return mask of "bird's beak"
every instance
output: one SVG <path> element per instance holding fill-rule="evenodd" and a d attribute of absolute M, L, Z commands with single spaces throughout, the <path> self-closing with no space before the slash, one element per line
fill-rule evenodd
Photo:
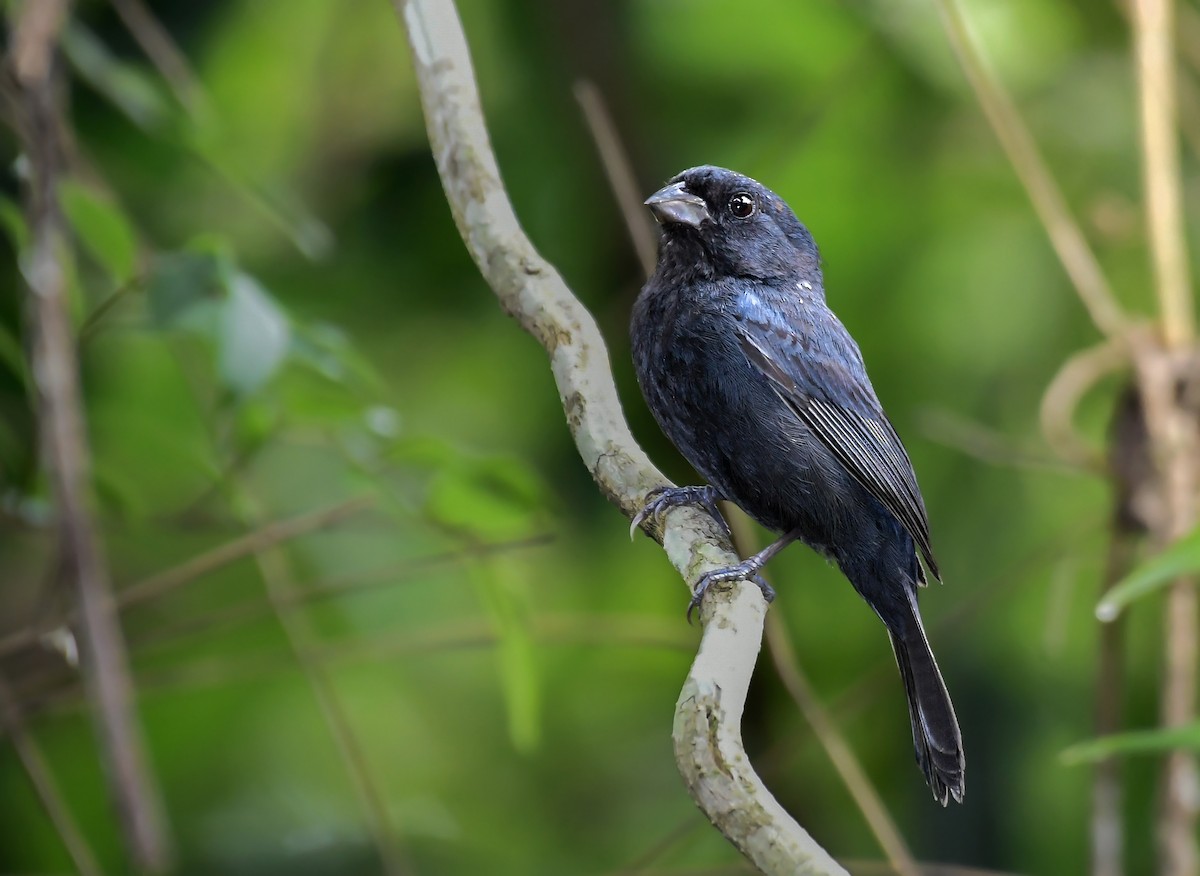
<path fill-rule="evenodd" d="M 677 182 L 661 189 L 644 202 L 661 224 L 674 223 L 681 223 L 696 227 L 711 219 L 706 202 L 701 198 L 684 190 L 684 182 Z"/>

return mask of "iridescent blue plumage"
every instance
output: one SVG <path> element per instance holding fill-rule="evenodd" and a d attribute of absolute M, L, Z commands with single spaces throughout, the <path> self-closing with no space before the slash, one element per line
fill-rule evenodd
<path fill-rule="evenodd" d="M 658 265 L 635 305 L 631 329 L 634 361 L 643 395 L 662 429 L 716 492 L 783 537 L 756 557 L 701 580 L 697 598 L 714 581 L 755 577 L 764 562 L 793 540 L 801 540 L 836 562 L 888 629 L 906 690 L 918 762 L 939 802 L 962 798 L 965 760 L 953 708 L 921 626 L 916 593 L 926 579 L 921 563 L 937 578 L 926 511 L 910 461 L 870 382 L 858 347 L 825 302 L 819 254 L 810 234 L 782 199 L 753 180 L 722 168 L 700 167 L 683 172 L 647 202 L 663 225 Z M 696 501 L 700 494 L 693 491 L 658 495 L 648 509 L 655 513 L 673 502 Z"/>

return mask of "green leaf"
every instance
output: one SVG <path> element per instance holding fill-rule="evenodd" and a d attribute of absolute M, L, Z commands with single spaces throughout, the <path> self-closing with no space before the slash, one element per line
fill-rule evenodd
<path fill-rule="evenodd" d="M 6 326 L 0 323 L 0 361 L 5 365 L 24 383 L 26 387 L 30 386 L 25 355 L 21 342 Z"/>
<path fill-rule="evenodd" d="M 119 285 L 128 282 L 133 276 L 136 263 L 137 243 L 134 231 L 119 208 L 77 182 L 67 180 L 60 185 L 59 192 L 67 219 L 82 243 Z"/>
<path fill-rule="evenodd" d="M 222 291 L 222 266 L 218 257 L 212 253 L 183 251 L 159 256 L 152 263 L 147 283 L 147 295 L 150 314 L 154 324 L 161 328 L 183 328 L 211 333 L 215 326 L 215 309 L 220 302 Z"/>
<path fill-rule="evenodd" d="M 1200 571 L 1200 530 L 1196 530 L 1176 542 L 1160 553 L 1148 559 L 1119 581 L 1109 590 L 1095 609 L 1096 616 L 1101 621 L 1110 622 L 1116 619 L 1124 608 L 1132 602 L 1168 585 L 1179 576 Z"/>
<path fill-rule="evenodd" d="M 261 388 L 277 370 L 287 354 L 291 332 L 289 321 L 272 297 L 248 274 L 237 272 L 228 280 L 227 298 L 220 311 L 217 344 L 218 372 L 223 383 L 239 395 L 247 395 Z"/>
<path fill-rule="evenodd" d="M 529 623 L 529 598 L 525 583 L 526 577 L 511 559 L 500 557 L 474 567 L 473 578 L 487 614 L 497 633 L 497 667 L 507 710 L 510 739 L 517 750 L 526 753 L 536 749 L 540 741 L 541 689 L 535 643 Z"/>
<path fill-rule="evenodd" d="M 366 393 L 377 395 L 384 391 L 385 383 L 372 366 L 358 351 L 352 342 L 341 329 L 326 323 L 317 323 L 312 325 L 295 327 L 292 352 L 296 361 L 308 367 L 329 381 Z"/>
<path fill-rule="evenodd" d="M 1073 765 L 1091 763 L 1116 755 L 1141 754 L 1152 754 L 1178 749 L 1200 749 L 1200 721 L 1179 727 L 1144 730 L 1105 736 L 1079 743 L 1068 748 L 1059 755 L 1064 764 Z"/>
<path fill-rule="evenodd" d="M 9 237 L 15 252 L 20 254 L 27 248 L 29 241 L 29 234 L 27 225 L 22 211 L 18 204 L 6 197 L 0 196 L 0 225 Z"/>
<path fill-rule="evenodd" d="M 62 43 L 66 56 L 81 78 L 110 101 L 135 124 L 145 130 L 158 131 L 173 123 L 178 115 L 164 90 L 148 72 L 119 60 L 110 52 L 105 44 L 76 20 L 72 19 L 64 31 Z"/>
<path fill-rule="evenodd" d="M 511 459 L 493 458 L 481 460 L 443 461 L 446 467 L 436 473 L 429 483 L 425 511 L 428 517 L 447 529 L 485 539 L 511 538 L 529 530 L 535 512 L 544 504 L 541 490 L 535 476 L 519 463 Z"/>

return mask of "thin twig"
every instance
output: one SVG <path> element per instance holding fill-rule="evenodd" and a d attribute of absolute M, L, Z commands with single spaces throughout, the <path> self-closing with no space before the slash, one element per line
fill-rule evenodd
<path fill-rule="evenodd" d="M 928 439 L 976 460 L 992 465 L 1022 470 L 1031 470 L 1068 475 L 1094 474 L 1093 470 L 1066 459 L 1061 459 L 1044 451 L 1025 449 L 996 429 L 946 409 L 928 408 L 919 412 L 917 428 Z"/>
<path fill-rule="evenodd" d="M 0 677 L 0 725 L 10 738 L 17 756 L 25 770 L 43 807 L 55 828 L 80 876 L 102 876 L 94 852 L 79 828 L 66 803 L 39 746 L 27 727 L 20 710 L 5 680 Z"/>
<path fill-rule="evenodd" d="M 109 0 L 129 32 L 161 74 L 183 107 L 194 116 L 203 105 L 203 93 L 198 81 L 187 60 L 167 31 L 142 0 Z"/>
<path fill-rule="evenodd" d="M 1124 840 L 1122 766 L 1119 758 L 1110 757 L 1097 762 L 1093 771 L 1090 843 L 1092 876 L 1124 876 Z M 1124 625 L 1122 620 L 1100 624 L 1096 674 L 1094 727 L 1097 738 L 1120 731 L 1124 688 Z M 1109 548 L 1107 566 L 1101 588 L 1102 594 L 1129 571 L 1135 555 L 1135 544 L 1131 534 L 1114 527 Z"/>
<path fill-rule="evenodd" d="M 969 634 L 975 621 L 988 616 L 988 611 L 997 599 L 1011 598 L 1017 584 L 1027 585 L 1036 580 L 1033 572 L 1044 567 L 1047 561 L 1061 554 L 1065 545 L 1074 541 L 1073 533 L 1052 533 L 1041 547 L 1010 566 L 993 571 L 993 577 L 977 582 L 974 596 L 932 622 L 930 632 L 938 632 L 943 641 Z M 844 721 L 861 712 L 874 701 L 889 680 L 894 685 L 895 661 L 889 657 L 878 661 L 875 666 L 863 673 L 855 685 L 836 698 L 828 708 L 835 720 Z M 657 859 L 702 822 L 698 818 L 674 827 L 622 871 L 622 876 L 644 876 Z M 790 735 L 784 740 L 774 743 L 760 759 L 763 772 L 769 775 L 783 772 L 813 739 L 814 735 L 802 736 Z"/>
<path fill-rule="evenodd" d="M 1169 0 L 1134 0 L 1132 18 L 1141 119 L 1143 180 L 1149 241 L 1164 354 L 1140 357 L 1139 372 L 1146 414 L 1164 487 L 1169 519 L 1165 531 L 1155 534 L 1160 545 L 1168 545 L 1192 529 L 1196 521 L 1197 462 L 1195 426 L 1189 413 L 1178 403 L 1179 358 L 1169 355 L 1174 351 L 1187 351 L 1195 342 L 1195 322 L 1182 200 L 1176 106 L 1173 1 Z M 1165 599 L 1164 642 L 1166 651 L 1161 706 L 1162 725 L 1170 727 L 1191 723 L 1195 716 L 1200 603 L 1193 580 L 1185 579 L 1174 584 Z M 1200 848 L 1197 844 L 1196 821 L 1200 805 L 1195 755 L 1178 749 L 1167 756 L 1163 774 L 1164 794 L 1158 825 L 1160 872 L 1165 876 L 1195 876 L 1200 870 Z"/>
<path fill-rule="evenodd" d="M 622 415 L 605 348 L 595 322 L 523 233 L 502 184 L 484 122 L 465 37 L 452 0 L 393 0 L 407 33 L 433 154 L 457 226 L 470 254 L 505 309 L 546 349 L 577 449 L 603 494 L 631 518 L 637 513 L 650 489 L 669 483 L 634 442 Z M 842 874 L 846 873 L 783 809 L 753 772 L 741 740 L 740 719 L 761 642 L 766 603 L 755 584 L 742 582 L 706 595 L 701 614 L 704 626 L 700 648 L 677 704 L 673 735 L 677 763 L 693 797 L 709 818 L 745 856 L 766 874 Z M 642 528 L 662 543 L 669 559 L 689 585 L 706 572 L 738 561 L 710 516 L 692 507 L 667 512 L 663 521 L 647 520 Z"/>
<path fill-rule="evenodd" d="M 351 596 L 385 587 L 392 587 L 417 580 L 440 566 L 467 561 L 473 557 L 482 557 L 549 544 L 553 537 L 548 534 L 502 542 L 484 543 L 467 548 L 414 558 L 380 568 L 318 580 L 291 591 L 282 603 L 289 609 L 321 600 Z M 224 629 L 274 614 L 276 608 L 257 599 L 249 599 L 196 617 L 184 619 L 174 624 L 156 628 L 144 636 L 136 637 L 130 643 L 138 658 L 144 658 L 149 651 L 168 646 L 175 646 L 193 635 L 210 636 Z"/>
<path fill-rule="evenodd" d="M 39 392 L 39 433 L 54 498 L 62 574 L 76 587 L 82 638 L 81 660 L 109 785 L 134 868 L 158 872 L 168 869 L 172 855 L 161 798 L 148 763 L 135 711 L 126 651 L 114 607 L 103 550 L 91 516 L 90 465 L 76 355 L 67 304 L 68 241 L 57 193 L 65 162 L 65 135 L 61 129 L 63 88 L 56 78 L 56 40 L 69 9 L 65 0 L 22 4 L 15 28 L 14 71 L 20 95 L 22 148 L 29 162 L 31 182 L 28 211 L 31 245 L 23 267 L 28 286 L 31 333 L 31 367 Z"/>
<path fill-rule="evenodd" d="M 1082 398 L 1104 377 L 1128 364 L 1129 353 L 1124 345 L 1112 340 L 1106 340 L 1095 346 L 1073 354 L 1061 367 L 1047 387 L 1041 400 L 1039 414 L 1043 435 L 1047 443 L 1058 456 L 1069 463 L 1097 473 L 1106 471 L 1107 467 L 1100 452 L 1082 440 L 1074 424 L 1075 415 Z"/>
<path fill-rule="evenodd" d="M 597 150 L 610 186 L 615 196 L 634 249 L 645 276 L 651 274 L 655 267 L 657 256 L 655 242 L 656 236 L 652 221 L 642 205 L 642 199 L 632 167 L 598 88 L 589 80 L 581 79 L 576 82 L 574 92 Z"/>
<path fill-rule="evenodd" d="M 803 672 L 787 629 L 777 614 L 771 614 L 766 621 L 766 640 L 769 653 L 781 681 L 813 732 L 846 787 L 891 866 L 899 876 L 919 876 L 915 860 L 891 816 L 853 751 L 827 710 L 816 695 Z M 757 552 L 758 547 L 747 517 L 738 510 L 727 514 L 739 553 L 749 556 Z"/>
<path fill-rule="evenodd" d="M 1014 104 L 998 79 L 983 61 L 975 47 L 956 0 L 937 0 L 949 41 L 985 115 L 1023 185 L 1059 259 L 1071 280 L 1078 295 L 1094 324 L 1106 337 L 1120 337 L 1124 332 L 1127 321 L 1093 252 Z"/>
<path fill-rule="evenodd" d="M 486 619 L 469 618 L 418 630 L 394 631 L 371 639 L 319 644 L 307 650 L 309 659 L 327 667 L 374 665 L 399 658 L 493 648 L 500 640 L 494 624 Z M 689 652 L 695 645 L 695 636 L 685 627 L 653 618 L 615 615 L 604 617 L 548 614 L 531 617 L 529 631 L 533 640 L 541 646 L 595 646 Z M 243 683 L 261 678 L 274 678 L 294 672 L 297 664 L 292 654 L 269 653 L 205 658 L 168 668 L 142 670 L 136 676 L 139 692 L 144 695 Z M 21 697 L 27 712 L 78 707 L 80 700 L 78 690 L 72 686 L 53 690 L 20 690 Z"/>
<path fill-rule="evenodd" d="M 775 613 L 767 618 L 766 633 L 768 649 L 779 676 L 793 701 L 800 710 L 851 795 L 894 872 L 900 876 L 919 876 L 919 868 L 900 832 L 873 784 L 828 711 L 819 700 L 800 666 L 787 628 Z"/>
<path fill-rule="evenodd" d="M 116 596 L 116 608 L 123 610 L 162 596 L 218 569 L 272 546 L 339 523 L 374 506 L 374 496 L 360 496 L 290 518 L 269 523 L 256 530 L 148 577 L 118 592 Z M 37 643 L 45 629 L 30 626 L 18 630 L 0 639 L 0 658 Z M 75 614 L 68 614 L 61 624 L 72 624 L 75 619 Z"/>
<path fill-rule="evenodd" d="M 386 873 L 390 876 L 400 876 L 411 871 L 397 833 L 391 824 L 384 798 L 372 776 L 372 772 L 326 668 L 313 654 L 319 647 L 320 636 L 305 611 L 290 611 L 287 606 L 296 591 L 287 560 L 281 547 L 259 548 L 254 554 L 269 600 L 287 640 L 291 655 L 305 677 L 324 720 L 333 738 L 362 808 Z"/>
<path fill-rule="evenodd" d="M 1193 303 L 1185 233 L 1179 160 L 1173 31 L 1173 0 L 1136 0 L 1132 5 L 1141 117 L 1143 168 L 1148 238 L 1152 255 L 1154 283 L 1159 302 L 1161 328 L 1167 347 L 1178 348 L 1191 344 L 1195 334 Z"/>

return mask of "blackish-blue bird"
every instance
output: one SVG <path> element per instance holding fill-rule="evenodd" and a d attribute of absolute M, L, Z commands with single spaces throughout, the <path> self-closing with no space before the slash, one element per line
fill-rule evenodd
<path fill-rule="evenodd" d="M 965 759 L 957 717 L 920 621 L 916 589 L 939 572 L 932 553 L 926 509 L 910 461 L 869 380 L 859 348 L 826 303 L 818 249 L 810 233 L 780 197 L 752 179 L 722 168 L 707 166 L 685 170 L 645 202 L 662 226 L 658 264 L 634 306 L 631 329 L 633 357 L 640 387 L 659 426 L 706 481 L 706 486 L 660 489 L 650 494 L 636 522 L 679 504 L 702 504 L 725 526 L 716 502 L 728 499 L 781 538 L 738 566 L 708 574 L 696 586 L 693 608 L 711 583 L 755 579 L 769 600 L 773 595 L 758 573 L 767 560 L 793 541 L 800 540 L 836 563 L 887 628 L 906 691 L 917 761 L 939 803 L 963 800 Z"/>

